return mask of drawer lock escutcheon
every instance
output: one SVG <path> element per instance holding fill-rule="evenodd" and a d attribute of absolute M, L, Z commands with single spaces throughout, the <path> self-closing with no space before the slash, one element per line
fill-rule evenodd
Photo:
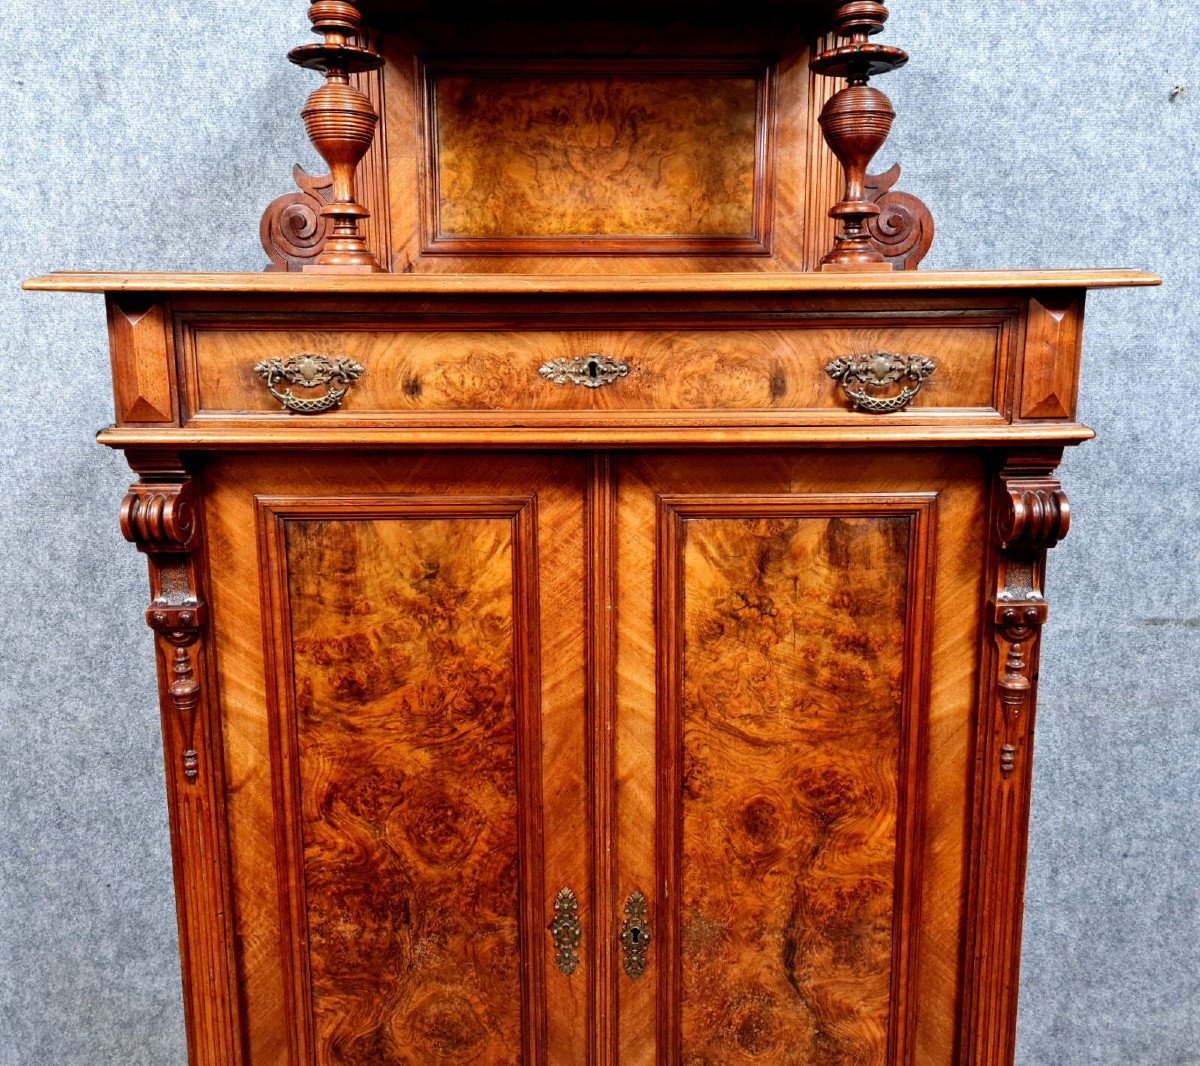
<path fill-rule="evenodd" d="M 311 354 L 303 354 L 285 359 L 275 357 L 261 361 L 254 368 L 254 373 L 263 379 L 272 396 L 288 410 L 301 414 L 317 414 L 337 408 L 341 403 L 353 381 L 365 374 L 365 368 L 357 362 L 345 357 L 330 357 Z M 279 388 L 284 382 L 304 388 L 328 387 L 322 395 L 311 397 L 297 397 L 290 388 Z"/>
<path fill-rule="evenodd" d="M 827 365 L 826 372 L 841 385 L 854 408 L 875 414 L 887 414 L 904 410 L 916 396 L 924 383 L 936 371 L 936 364 L 929 358 L 916 355 L 902 355 L 885 352 L 874 352 L 838 358 Z M 901 393 L 887 398 L 870 394 L 865 390 L 885 388 L 901 384 Z"/>
<path fill-rule="evenodd" d="M 629 374 L 630 366 L 611 357 L 592 353 L 585 356 L 548 361 L 539 368 L 539 374 L 553 384 L 582 386 L 589 388 L 599 388 L 613 383 Z"/>

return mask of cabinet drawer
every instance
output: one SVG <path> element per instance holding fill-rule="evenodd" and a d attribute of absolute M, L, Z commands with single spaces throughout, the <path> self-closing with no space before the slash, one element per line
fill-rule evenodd
<path fill-rule="evenodd" d="M 1011 318 L 994 314 L 976 317 L 842 320 L 765 315 L 748 321 L 638 323 L 637 328 L 466 328 L 461 324 L 406 324 L 392 328 L 348 322 L 307 327 L 293 317 L 247 323 L 192 318 L 181 323 L 179 334 L 188 418 L 293 417 L 277 396 L 291 390 L 300 407 L 318 406 L 331 387 L 345 390 L 339 404 L 319 413 L 323 421 L 443 420 L 472 415 L 528 415 L 535 421 L 560 413 L 594 412 L 600 419 L 671 413 L 719 412 L 722 419 L 761 418 L 874 421 L 880 417 L 997 419 L 1004 410 Z M 908 368 L 913 357 L 929 361 L 928 378 L 909 375 L 880 387 L 836 380 L 827 369 L 831 361 L 865 356 L 887 352 Z M 348 360 L 362 369 L 356 378 L 304 386 L 327 362 L 301 363 L 305 355 Z M 914 393 L 903 406 L 864 412 L 849 394 L 850 390 L 887 401 L 907 387 Z M 298 373 L 269 382 L 260 367 L 273 359 Z"/>

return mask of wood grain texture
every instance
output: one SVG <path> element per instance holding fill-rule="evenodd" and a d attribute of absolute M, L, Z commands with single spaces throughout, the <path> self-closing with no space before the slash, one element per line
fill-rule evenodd
<path fill-rule="evenodd" d="M 108 302 L 108 321 L 116 418 L 121 423 L 171 424 L 176 422 L 174 361 L 166 307 L 157 301 L 135 296 Z"/>
<path fill-rule="evenodd" d="M 814 1061 L 868 1065 L 885 1062 L 889 1025 L 904 693 L 905 628 L 911 531 L 907 517 L 861 516 L 852 506 L 842 517 L 784 517 L 747 500 L 745 517 L 688 517 L 682 527 L 682 680 L 679 709 L 682 750 L 680 945 L 682 977 L 679 1038 L 688 1061 L 723 1063 Z"/>
<path fill-rule="evenodd" d="M 205 468 L 213 493 L 214 613 L 221 618 L 218 657 L 227 758 L 240 990 L 248 1020 L 248 1064 L 465 1061 L 585 1063 L 593 1016 L 592 844 L 585 829 L 590 809 L 586 764 L 584 581 L 584 462 L 574 457 L 514 456 L 490 459 L 410 454 L 349 460 L 317 455 L 294 467 L 263 455 L 217 458 Z M 477 677 L 439 643 L 479 635 L 490 614 L 461 616 L 451 609 L 464 581 L 500 602 L 500 557 L 448 560 L 444 573 L 414 578 L 396 552 L 423 522 L 425 557 L 457 543 L 470 552 L 506 539 L 508 613 L 518 623 L 475 654 L 475 664 L 498 670 L 502 659 L 515 685 L 505 696 L 509 768 L 515 742 L 518 797 L 505 808 L 494 781 L 460 765 L 501 746 L 498 734 L 470 730 L 461 701 L 478 695 Z M 297 660 L 313 679 L 314 699 L 338 712 L 281 737 L 290 692 L 291 646 L 278 624 L 287 617 L 286 526 L 349 526 L 383 538 L 350 573 L 347 556 L 331 546 L 320 580 L 302 589 L 315 626 Z M 584 928 L 579 971 L 568 979 L 553 968 L 553 897 L 564 883 L 576 889 Z M 474 995 L 474 972 L 500 1005 L 503 1036 L 522 1017 L 515 1045 L 491 1036 L 456 1057 L 448 1049 L 479 1035 L 467 1012 L 444 1009 L 449 1001 Z M 389 951 L 415 933 L 404 915 L 424 917 L 423 960 L 441 971 L 408 1005 L 413 1024 L 404 1029 L 402 962 Z M 454 844 L 453 826 L 440 827 L 438 812 L 466 811 L 461 826 L 487 815 L 474 851 L 453 869 L 437 849 Z M 356 841 L 357 853 L 323 851 L 322 869 L 309 871 L 306 846 L 326 846 L 336 825 Z M 417 730 L 433 729 L 438 692 L 461 728 L 424 747 Z M 518 917 L 495 915 L 501 899 L 513 899 L 513 845 L 520 857 Z M 270 500 L 272 549 L 260 557 L 257 512 Z M 435 625 L 417 609 L 440 589 L 449 596 Z M 325 1058 L 317 1055 L 308 1013 L 330 1026 Z M 354 912 L 370 918 L 353 937 L 336 920 Z M 511 927 L 518 922 L 519 971 L 511 969 Z M 401 894 L 395 879 L 411 875 L 422 893 Z M 423 717 L 405 711 L 413 695 L 425 700 Z M 311 945 L 314 956 L 311 1002 L 305 979 Z M 272 590 L 261 603 L 253 591 L 271 576 Z M 413 673 L 396 659 L 421 652 Z M 386 817 L 373 820 L 374 805 L 392 801 Z M 419 795 L 425 780 L 446 802 Z M 392 1028 L 374 1025 L 375 1014 L 391 1014 Z M 284 757 L 298 777 L 279 780 Z M 429 497 L 452 482 L 460 495 Z M 357 772 L 331 755 L 360 760 Z M 425 853 L 407 843 L 411 829 Z M 304 908 L 305 887 L 316 891 Z"/>
<path fill-rule="evenodd" d="M 773 177 L 766 169 L 771 158 L 769 76 L 766 64 L 748 65 L 746 61 L 652 60 L 603 61 L 572 57 L 559 61 L 440 61 L 425 68 L 426 161 L 426 252 L 473 254 L 582 254 L 719 251 L 766 253 Z"/>
<path fill-rule="evenodd" d="M 846 421 L 862 421 L 825 367 L 831 359 L 884 350 L 933 358 L 936 372 L 900 419 L 911 420 L 957 409 L 960 417 L 997 418 L 1005 407 L 1010 337 L 1015 333 L 1016 315 L 1002 312 L 967 314 L 956 312 L 882 324 L 870 317 L 829 315 L 824 321 L 776 313 L 704 319 L 704 328 L 689 328 L 687 316 L 662 316 L 658 329 L 587 328 L 508 331 L 487 328 L 487 320 L 466 331 L 451 319 L 441 328 L 421 328 L 410 318 L 374 328 L 360 317 L 346 320 L 346 328 L 298 328 L 295 319 L 227 321 L 184 318 L 181 336 L 189 421 L 236 412 L 292 420 L 254 372 L 260 360 L 313 353 L 352 359 L 366 368 L 337 410 L 320 420 L 327 423 L 386 415 L 473 412 L 685 412 L 720 411 L 725 419 L 743 411 L 791 413 L 806 410 L 840 414 Z M 629 373 L 609 386 L 592 389 L 557 384 L 538 374 L 545 363 L 584 356 L 594 352 L 627 365 Z"/>
<path fill-rule="evenodd" d="M 987 637 L 981 648 L 977 773 L 974 781 L 966 913 L 967 939 L 961 1025 L 963 1036 L 960 1062 L 967 1066 L 1009 1066 L 1014 1058 L 1034 734 L 1042 627 L 1048 616 L 1045 589 L 1046 552 L 1067 534 L 1071 512 L 1054 473 L 1062 453 L 1047 449 L 1009 453 L 996 463 L 991 488 L 990 538 L 985 557 L 988 578 Z"/>
<path fill-rule="evenodd" d="M 603 274 L 403 273 L 355 276 L 310 275 L 295 273 L 189 273 L 87 272 L 63 271 L 25 280 L 22 287 L 29 291 L 89 292 L 294 293 L 311 294 L 496 293 L 577 293 L 870 292 L 879 293 L 1061 288 L 1086 289 L 1161 285 L 1161 277 L 1138 270 L 1076 270 L 1038 271 L 898 271 L 884 274 L 774 273 L 730 273 L 717 270 L 707 273 Z"/>
<path fill-rule="evenodd" d="M 400 517 L 286 522 L 286 553 L 305 907 L 315 1057 L 318 1063 L 455 1062 L 467 1055 L 502 1062 L 519 1046 L 534 1059 L 523 1011 L 540 993 L 522 980 L 520 913 L 520 811 L 538 807 L 537 766 L 528 766 L 518 789 L 518 711 L 514 555 L 519 549 L 513 520 L 500 517 Z M 540 840 L 525 840 L 529 860 L 539 861 Z"/>
<path fill-rule="evenodd" d="M 732 454 L 715 451 L 699 462 L 682 452 L 630 458 L 619 474 L 618 826 L 620 892 L 654 880 L 660 887 L 651 913 L 655 937 L 645 978 L 621 986 L 621 1063 L 826 1062 L 951 1063 L 956 1036 L 971 715 L 979 625 L 973 599 L 983 581 L 971 542 L 985 527 L 978 461 L 945 453 L 907 454 L 901 467 L 886 455 L 767 451 Z M 836 518 L 865 523 L 872 532 L 900 520 L 912 531 L 904 564 L 899 650 L 859 639 L 816 651 L 815 662 L 771 641 L 793 593 L 790 576 L 768 589 L 745 542 L 801 543 Z M 844 968 L 814 1002 L 830 1017 L 842 1010 L 841 1024 L 822 1030 L 824 1045 L 786 1042 L 805 1023 L 811 1036 L 821 1028 L 787 980 L 782 930 L 794 915 L 781 909 L 788 878 L 805 864 L 804 843 L 827 831 L 798 783 L 820 768 L 838 770 L 847 794 L 896 818 L 891 885 L 875 902 L 876 931 L 888 927 L 874 957 L 883 967 L 864 979 L 852 967 L 870 957 L 868 932 L 840 927 L 835 907 L 804 897 L 816 928 L 792 956 L 814 949 L 801 978 L 816 984 Z M 894 730 L 877 741 L 899 753 L 887 773 L 868 768 L 875 734 L 865 731 L 823 766 L 818 747 L 771 745 L 790 700 L 837 701 L 838 685 L 804 687 L 803 673 L 840 660 L 862 670 L 874 653 L 894 671 L 900 654 L 904 713 L 890 702 Z M 701 634 L 719 594 L 686 606 L 692 585 L 711 593 L 726 573 L 745 578 L 745 619 L 768 597 L 775 601 L 754 623 L 726 621 L 725 635 Z M 817 557 L 796 584 L 835 601 L 854 589 Z M 869 881 L 887 844 L 874 839 L 849 862 Z M 839 881 L 828 858 L 818 857 L 802 888 Z M 867 587 L 880 580 L 862 557 L 842 558 Z M 693 796 L 689 772 L 701 762 L 715 788 Z M 824 917 L 849 937 L 837 952 L 819 930 Z M 818 633 L 819 610 L 798 628 L 797 647 Z M 713 664 L 723 640 L 738 644 L 723 674 Z M 687 680 L 689 633 L 700 673 Z M 647 860 L 643 841 L 656 832 L 658 858 Z M 717 528 L 692 547 L 695 528 L 706 523 Z M 643 603 L 647 585 L 659 588 L 655 610 Z M 820 724 L 836 739 L 844 718 Z M 675 707 L 678 734 L 662 739 Z M 754 713 L 766 693 L 776 713 Z M 701 815 L 688 836 L 688 805 Z M 688 905 L 691 898 L 710 904 L 711 914 Z M 838 885 L 839 891 L 856 881 L 852 868 Z M 660 540 L 649 528 L 661 513 Z M 853 837 L 853 817 L 841 826 Z"/>
<path fill-rule="evenodd" d="M 220 700 L 210 652 L 202 495 L 178 455 L 129 453 L 130 465 L 141 475 L 121 505 L 121 532 L 148 557 L 151 603 L 145 619 L 154 632 L 183 986 L 183 998 L 189 1060 L 192 1066 L 239 1066 L 243 1061 L 243 1019 L 238 993 L 226 809 L 226 780 L 221 741 Z"/>
<path fill-rule="evenodd" d="M 662 987 L 662 1008 L 686 1062 L 788 1062 L 798 1049 L 811 1061 L 859 1063 L 904 1061 L 908 963 L 917 905 L 912 886 L 918 818 L 922 651 L 927 645 L 928 515 L 931 500 L 848 497 L 666 498 L 661 523 L 661 664 L 659 829 L 666 881 L 677 886 L 662 899 L 662 940 L 672 973 Z"/>
<path fill-rule="evenodd" d="M 1020 418 L 1069 418 L 1074 416 L 1082 337 L 1081 318 L 1083 297 L 1070 294 L 1032 296 L 1028 304 L 1024 365 L 1020 410 Z"/>

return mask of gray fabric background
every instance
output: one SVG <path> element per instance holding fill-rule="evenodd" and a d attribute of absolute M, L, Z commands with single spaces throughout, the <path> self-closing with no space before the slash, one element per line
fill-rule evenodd
<path fill-rule="evenodd" d="M 883 82 L 901 116 L 878 164 L 905 163 L 905 187 L 927 199 L 940 228 L 928 268 L 1134 266 L 1162 273 L 1163 289 L 1097 294 L 1090 303 L 1080 415 L 1101 437 L 1068 457 L 1063 470 L 1076 518 L 1071 536 L 1052 555 L 1026 924 L 1018 1062 L 1026 1064 L 1200 1064 L 1200 697 L 1200 569 L 1196 561 L 1200 507 L 1198 267 L 1200 24 L 1194 5 L 1166 2 L 952 3 L 947 0 L 897 0 L 886 40 L 910 49 L 912 64 Z M 143 560 L 118 537 L 115 509 L 129 479 L 121 458 L 93 445 L 92 433 L 112 418 L 103 310 L 99 297 L 20 294 L 19 279 L 55 268 L 258 270 L 258 214 L 288 183 L 293 160 L 312 162 L 296 111 L 316 80 L 283 60 L 286 49 L 309 38 L 300 0 L 169 3 L 10 0 L 0 26 L 5 97 L 0 116 L 0 455 L 0 1065 L 184 1063 L 177 951 L 150 637 L 141 620 L 146 598 Z"/>

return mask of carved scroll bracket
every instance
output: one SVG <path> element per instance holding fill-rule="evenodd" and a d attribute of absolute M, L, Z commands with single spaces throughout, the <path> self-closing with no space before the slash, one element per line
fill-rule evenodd
<path fill-rule="evenodd" d="M 241 1040 L 230 886 L 225 866 L 228 847 L 219 734 L 209 713 L 211 706 L 206 690 L 205 645 L 207 614 L 203 591 L 202 534 L 198 489 L 176 453 L 165 451 L 130 451 L 126 457 L 140 479 L 131 486 L 120 508 L 121 531 L 148 559 L 151 597 L 145 620 L 155 633 L 173 853 L 179 887 L 178 910 L 184 970 L 184 1000 L 189 1032 L 205 1032 L 207 1062 L 240 1063 Z"/>
<path fill-rule="evenodd" d="M 879 214 L 867 219 L 867 231 L 872 245 L 895 269 L 912 270 L 917 268 L 932 246 L 935 234 L 935 224 L 933 216 L 926 204 L 915 195 L 893 189 L 901 176 L 901 167 L 898 162 L 883 174 L 867 175 L 865 182 L 866 195 L 879 209 Z"/>
<path fill-rule="evenodd" d="M 145 469 L 141 480 L 131 487 L 121 506 L 120 519 L 123 535 L 149 557 L 152 601 L 145 618 L 161 643 L 164 659 L 163 675 L 160 680 L 164 705 L 171 709 L 179 726 L 181 741 L 180 766 L 187 783 L 194 783 L 199 776 L 199 755 L 196 739 L 197 715 L 201 697 L 198 666 L 201 639 L 206 621 L 206 608 L 201 598 L 195 561 L 192 554 L 197 538 L 198 519 L 193 483 L 181 469 L 162 468 Z"/>
<path fill-rule="evenodd" d="M 1029 809 L 1032 746 L 1041 633 L 1050 612 L 1044 596 L 1045 554 L 1069 531 L 1069 504 L 1054 473 L 1060 454 L 1048 451 L 1009 455 L 996 474 L 990 507 L 994 541 L 988 557 L 994 582 L 988 616 L 993 638 L 984 655 L 978 754 L 980 762 L 972 815 L 971 882 L 968 909 L 967 989 L 963 1003 L 962 1032 L 970 1035 L 961 1061 L 967 1063 L 1012 1062 L 1012 1015 L 1015 1010 L 1021 933 L 1021 909 Z"/>
<path fill-rule="evenodd" d="M 1060 541 L 1068 532 L 1070 521 L 1069 504 L 1060 484 L 1052 475 L 1055 462 L 1036 457 L 1015 457 L 999 472 L 995 500 L 995 534 L 1000 551 L 996 590 L 992 605 L 992 619 L 998 644 L 999 663 L 996 689 L 998 724 L 1004 735 L 998 759 L 1003 779 L 1008 779 L 1015 771 L 1018 757 L 1032 723 L 1034 685 L 1036 678 L 1036 646 L 1049 612 L 1042 587 L 1046 551 Z"/>

